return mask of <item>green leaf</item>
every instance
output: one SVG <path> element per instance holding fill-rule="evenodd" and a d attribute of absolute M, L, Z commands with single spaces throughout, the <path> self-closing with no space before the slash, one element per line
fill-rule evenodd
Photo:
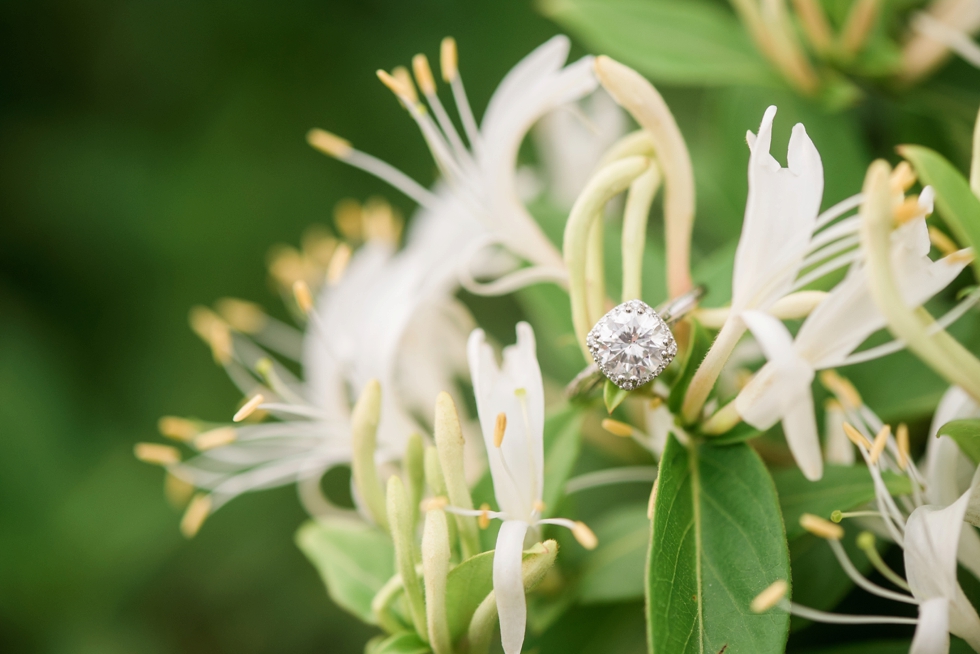
<path fill-rule="evenodd" d="M 874 483 L 868 469 L 863 466 L 840 466 L 826 465 L 822 479 L 810 482 L 797 467 L 774 471 L 772 475 L 778 491 L 779 501 L 786 527 L 787 539 L 792 540 L 806 533 L 799 523 L 800 516 L 804 513 L 810 513 L 828 519 L 834 510 L 847 511 L 875 499 Z M 881 472 L 888 491 L 895 495 L 911 493 L 911 484 L 907 477 Z"/>
<path fill-rule="evenodd" d="M 789 555 L 775 487 L 759 456 L 745 444 L 720 447 L 695 442 L 687 447 L 670 437 L 661 460 L 647 582 L 648 624 L 652 651 L 675 654 L 728 651 L 761 654 L 784 651 L 790 617 L 781 611 L 755 615 L 748 609 L 753 597 L 777 580 L 790 580 Z"/>
<path fill-rule="evenodd" d="M 608 413 L 610 414 L 629 396 L 630 392 L 617 386 L 611 381 L 606 379 L 604 384 L 603 393 L 604 402 Z"/>
<path fill-rule="evenodd" d="M 712 340 L 706 329 L 697 320 L 690 320 L 691 326 L 690 343 L 684 359 L 682 370 L 672 386 L 668 400 L 668 407 L 672 413 L 679 414 L 684 397 L 698 367 L 703 360 L 711 345 Z"/>
<path fill-rule="evenodd" d="M 764 432 L 744 422 L 740 422 L 734 427 L 728 431 L 720 435 L 713 435 L 707 436 L 715 446 L 728 445 L 745 442 L 759 436 Z"/>
<path fill-rule="evenodd" d="M 413 632 L 403 632 L 386 638 L 376 643 L 372 643 L 369 649 L 366 650 L 366 654 L 431 654 L 432 649 Z"/>
<path fill-rule="evenodd" d="M 657 81 L 685 85 L 780 85 L 779 80 L 752 44 L 741 24 L 732 12 L 706 0 L 548 0 L 540 3 L 541 11 L 570 31 L 594 51 L 608 54 L 635 68 Z"/>
<path fill-rule="evenodd" d="M 935 191 L 939 212 L 961 245 L 973 247 L 975 251 L 980 247 L 980 201 L 973 193 L 966 178 L 948 161 L 941 154 L 922 146 L 907 145 L 898 148 L 900 154 L 912 164 L 923 184 L 931 185 Z M 975 258 L 973 264 L 975 270 L 980 274 L 980 263 Z"/>
<path fill-rule="evenodd" d="M 329 595 L 337 605 L 369 624 L 377 623 L 370 607 L 374 596 L 395 573 L 393 545 L 388 535 L 377 528 L 349 518 L 325 518 L 319 522 L 309 521 L 300 527 L 296 535 L 296 543 L 315 566 L 326 584 Z"/>
<path fill-rule="evenodd" d="M 451 638 L 454 642 L 465 633 L 477 607 L 493 589 L 492 570 L 494 552 L 490 551 L 472 557 L 452 569 L 448 575 L 446 595 L 447 616 Z"/>
<path fill-rule="evenodd" d="M 646 505 L 634 504 L 613 509 L 592 525 L 599 542 L 597 549 L 589 555 L 579 583 L 579 601 L 583 603 L 618 602 L 642 599 L 644 591 L 643 577 L 649 543 L 650 529 Z"/>
<path fill-rule="evenodd" d="M 948 436 L 954 440 L 962 451 L 975 463 L 980 463 L 980 419 L 962 419 L 948 422 L 939 429 L 937 436 Z"/>

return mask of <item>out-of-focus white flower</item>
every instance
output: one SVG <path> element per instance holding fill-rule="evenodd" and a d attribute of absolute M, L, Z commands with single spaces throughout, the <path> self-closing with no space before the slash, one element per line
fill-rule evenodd
<path fill-rule="evenodd" d="M 582 523 L 560 518 L 542 519 L 543 506 L 544 462 L 543 438 L 544 426 L 544 393 L 533 331 L 529 324 L 521 322 L 517 326 L 517 344 L 503 349 L 503 366 L 498 366 L 493 350 L 485 341 L 484 331 L 477 329 L 471 335 L 467 346 L 475 397 L 499 511 L 468 511 L 446 506 L 447 511 L 503 520 L 496 543 L 493 567 L 493 581 L 504 650 L 509 654 L 521 652 L 526 626 L 526 601 L 521 570 L 522 554 L 526 544 L 540 541 L 539 526 L 547 523 L 568 527 L 582 545 L 590 549 L 596 546 L 595 535 Z"/>
<path fill-rule="evenodd" d="M 560 207 L 567 210 L 571 208 L 603 155 L 625 132 L 628 126 L 625 112 L 620 107 L 604 90 L 600 89 L 580 102 L 556 109 L 542 118 L 532 132 L 538 155 L 542 163 L 547 182 L 548 196 Z"/>
<path fill-rule="evenodd" d="M 886 326 L 886 321 L 872 300 L 864 267 L 856 261 L 844 280 L 811 312 L 794 339 L 781 321 L 761 311 L 745 311 L 743 318 L 762 348 L 769 361 L 740 393 L 736 401 L 736 409 L 745 421 L 760 429 L 768 429 L 781 420 L 789 446 L 801 469 L 810 480 L 822 477 L 822 460 L 810 386 L 816 371 L 849 363 L 847 358 L 867 337 Z M 966 266 L 965 258 L 954 255 L 933 262 L 928 256 L 930 242 L 924 218 L 920 216 L 895 231 L 892 242 L 892 264 L 908 306 L 919 306 L 948 285 Z M 922 206 L 922 213 L 926 212 L 932 206 Z"/>

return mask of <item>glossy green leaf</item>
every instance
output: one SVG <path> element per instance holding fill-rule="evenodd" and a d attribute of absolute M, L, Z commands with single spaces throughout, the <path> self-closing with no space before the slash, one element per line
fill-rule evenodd
<path fill-rule="evenodd" d="M 451 570 L 448 577 L 446 595 L 447 616 L 451 638 L 455 641 L 466 632 L 474 612 L 479 605 L 493 589 L 492 575 L 493 555 L 491 550 L 470 558 Z"/>
<path fill-rule="evenodd" d="M 948 436 L 954 440 L 962 451 L 975 463 L 980 463 L 980 419 L 963 419 L 949 422 L 940 427 L 937 436 Z"/>
<path fill-rule="evenodd" d="M 610 414 L 629 396 L 630 392 L 617 386 L 611 381 L 606 379 L 604 383 L 603 392 L 603 397 L 606 410 Z"/>
<path fill-rule="evenodd" d="M 712 444 L 717 446 L 724 445 L 729 445 L 737 443 L 741 443 L 759 436 L 764 432 L 744 422 L 741 422 L 728 431 L 722 434 L 708 436 Z"/>
<path fill-rule="evenodd" d="M 691 320 L 690 344 L 684 358 L 681 371 L 671 388 L 668 400 L 668 406 L 673 414 L 679 414 L 684 397 L 697 369 L 710 348 L 712 339 L 706 329 L 696 320 Z"/>
<path fill-rule="evenodd" d="M 387 637 L 382 640 L 372 641 L 366 649 L 364 654 L 431 654 L 432 649 L 413 632 L 404 632 Z"/>
<path fill-rule="evenodd" d="M 296 533 L 296 543 L 318 570 L 326 585 L 329 594 L 335 603 L 365 622 L 372 624 L 376 622 L 371 609 L 371 603 L 375 595 L 395 573 L 393 545 L 388 535 L 377 528 L 350 518 L 339 517 L 307 522 Z"/>
<path fill-rule="evenodd" d="M 925 146 L 900 146 L 899 151 L 914 167 L 922 183 L 930 185 L 934 188 L 936 195 L 936 204 L 943 219 L 963 246 L 980 247 L 980 200 L 973 193 L 966 178 L 947 160 L 940 154 Z M 980 262 L 974 259 L 973 268 L 980 273 Z"/>
<path fill-rule="evenodd" d="M 661 460 L 647 582 L 648 623 L 652 651 L 676 654 L 728 651 L 764 654 L 784 651 L 790 619 L 786 613 L 774 612 L 756 615 L 748 607 L 755 596 L 778 579 L 790 580 L 789 555 L 775 487 L 762 461 L 752 449 L 743 444 L 720 447 L 694 442 L 689 448 L 670 437 Z"/>
<path fill-rule="evenodd" d="M 646 506 L 634 504 L 613 509 L 591 525 L 599 541 L 597 549 L 589 555 L 579 583 L 579 601 L 583 603 L 618 602 L 642 599 L 644 592 L 644 572 L 649 544 L 650 528 Z"/>
<path fill-rule="evenodd" d="M 608 54 L 635 68 L 657 81 L 686 85 L 779 85 L 777 79 L 769 66 L 757 51 L 734 14 L 720 5 L 702 0 L 548 0 L 541 4 L 543 12 L 581 39 L 591 50 Z"/>
<path fill-rule="evenodd" d="M 800 516 L 804 513 L 810 513 L 828 519 L 834 510 L 848 511 L 875 498 L 874 484 L 868 468 L 861 466 L 842 466 L 826 465 L 821 480 L 813 481 L 806 479 L 797 467 L 774 471 L 772 477 L 775 482 L 784 519 L 788 539 L 792 540 L 806 533 L 799 523 Z M 911 493 L 911 486 L 907 477 L 883 472 L 882 477 L 891 493 L 897 495 Z"/>

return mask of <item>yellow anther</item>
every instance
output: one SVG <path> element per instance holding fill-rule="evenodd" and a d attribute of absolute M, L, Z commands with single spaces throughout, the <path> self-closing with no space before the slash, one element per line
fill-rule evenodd
<path fill-rule="evenodd" d="M 268 321 L 268 317 L 258 304 L 235 298 L 222 298 L 216 302 L 216 308 L 220 316 L 233 328 L 243 333 L 252 334 L 261 331 Z"/>
<path fill-rule="evenodd" d="M 397 96 L 404 101 L 412 102 L 411 98 L 414 94 L 414 88 L 406 87 L 405 83 L 386 71 L 379 69 L 376 72 L 378 79 Z"/>
<path fill-rule="evenodd" d="M 910 164 L 906 161 L 902 161 L 895 167 L 890 176 L 890 185 L 893 191 L 897 193 L 905 193 L 917 180 L 916 174 Z"/>
<path fill-rule="evenodd" d="M 536 500 L 533 504 L 533 509 L 539 513 L 543 513 L 546 508 L 546 504 L 541 500 Z"/>
<path fill-rule="evenodd" d="M 403 66 L 399 66 L 393 69 L 392 74 L 393 76 L 409 94 L 408 97 L 413 104 L 418 104 L 418 97 L 410 72 Z"/>
<path fill-rule="evenodd" d="M 197 436 L 194 440 L 194 447 L 201 451 L 205 451 L 230 444 L 236 440 L 236 432 L 234 428 L 230 427 L 220 427 L 203 433 Z"/>
<path fill-rule="evenodd" d="M 268 259 L 268 266 L 270 274 L 277 283 L 284 289 L 290 290 L 295 280 L 307 278 L 307 265 L 303 257 L 296 249 L 289 246 L 280 245 L 271 248 Z"/>
<path fill-rule="evenodd" d="M 580 521 L 576 521 L 572 533 L 576 540 L 587 550 L 592 550 L 596 548 L 598 544 L 598 540 L 593 531 L 584 523 Z"/>
<path fill-rule="evenodd" d="M 152 443 L 137 443 L 134 447 L 134 455 L 141 461 L 157 465 L 166 466 L 177 463 L 181 460 L 180 453 L 177 448 L 167 445 Z"/>
<path fill-rule="evenodd" d="M 301 312 L 305 314 L 309 314 L 313 307 L 313 298 L 309 287 L 304 280 L 300 279 L 294 282 L 292 288 L 294 298 L 297 305 Z"/>
<path fill-rule="evenodd" d="M 875 437 L 874 441 L 870 450 L 869 461 L 870 464 L 875 464 L 884 450 L 891 432 L 891 427 L 886 424 L 879 431 Z"/>
<path fill-rule="evenodd" d="M 753 599 L 750 605 L 751 611 L 755 613 L 762 613 L 767 611 L 776 606 L 785 596 L 788 590 L 788 585 L 785 580 L 779 579 L 773 583 Z"/>
<path fill-rule="evenodd" d="M 664 401 L 660 396 L 655 396 L 650 400 L 648 405 L 650 410 L 655 410 L 659 408 L 663 405 Z"/>
<path fill-rule="evenodd" d="M 894 220 L 897 225 L 901 225 L 924 215 L 925 211 L 919 203 L 918 196 L 912 196 L 906 198 L 893 210 Z"/>
<path fill-rule="evenodd" d="M 198 306 L 192 308 L 189 314 L 189 320 L 192 330 L 211 347 L 215 361 L 223 365 L 229 363 L 232 357 L 232 338 L 227 324 L 213 312 L 205 307 Z"/>
<path fill-rule="evenodd" d="M 305 230 L 302 239 L 302 247 L 303 253 L 313 264 L 322 269 L 326 268 L 337 246 L 337 241 L 330 233 L 327 229 L 319 225 L 312 225 Z"/>
<path fill-rule="evenodd" d="M 448 83 L 452 82 L 458 75 L 458 55 L 456 42 L 453 37 L 446 37 L 441 41 L 440 54 L 441 71 L 443 80 Z"/>
<path fill-rule="evenodd" d="M 333 210 L 334 224 L 341 235 L 348 239 L 357 241 L 363 239 L 362 205 L 356 199 L 350 198 L 345 198 L 337 202 Z"/>
<path fill-rule="evenodd" d="M 353 252 L 351 247 L 345 243 L 341 243 L 336 249 L 327 269 L 326 278 L 328 284 L 335 284 L 340 281 L 350 262 Z"/>
<path fill-rule="evenodd" d="M 425 499 L 421 504 L 421 508 L 423 512 L 434 510 L 442 509 L 448 506 L 448 499 L 444 496 L 435 496 Z"/>
<path fill-rule="evenodd" d="M 960 249 L 950 237 L 934 226 L 930 225 L 928 231 L 930 241 L 945 257 L 957 253 Z"/>
<path fill-rule="evenodd" d="M 436 91 L 436 85 L 434 79 L 427 57 L 423 54 L 417 54 L 412 58 L 412 63 L 415 79 L 420 89 L 424 95 L 433 95 Z"/>
<path fill-rule="evenodd" d="M 859 447 L 862 447 L 868 450 L 872 449 L 872 443 L 860 432 L 849 423 L 845 421 L 842 426 L 845 434 L 852 443 Z"/>
<path fill-rule="evenodd" d="M 240 422 L 253 414 L 257 407 L 265 401 L 263 394 L 256 394 L 250 399 L 237 411 L 233 417 L 233 422 Z"/>
<path fill-rule="evenodd" d="M 840 540 L 844 535 L 844 529 L 837 524 L 815 515 L 809 513 L 805 513 L 800 516 L 799 522 L 802 527 L 809 532 L 821 538 L 832 540 Z"/>
<path fill-rule="evenodd" d="M 165 476 L 164 485 L 164 494 L 169 503 L 176 508 L 185 508 L 192 496 L 195 489 L 194 485 L 171 473 L 167 472 Z"/>
<path fill-rule="evenodd" d="M 339 159 L 345 159 L 353 150 L 351 143 L 347 140 L 319 128 L 315 128 L 308 131 L 307 136 L 307 141 L 312 147 L 329 156 Z"/>
<path fill-rule="evenodd" d="M 488 528 L 490 523 L 490 515 L 489 517 L 490 505 L 487 503 L 482 503 L 480 509 L 481 513 L 478 519 L 478 525 L 480 529 L 484 530 Z"/>
<path fill-rule="evenodd" d="M 614 435 L 622 437 L 631 437 L 634 431 L 632 426 L 616 420 L 607 418 L 602 420 L 601 425 L 606 431 Z"/>
<path fill-rule="evenodd" d="M 859 393 L 850 381 L 841 376 L 835 370 L 826 370 L 821 372 L 819 378 L 822 385 L 835 395 L 849 409 L 855 409 L 859 408 L 863 405 L 863 401 Z"/>
<path fill-rule="evenodd" d="M 201 431 L 195 422 L 186 419 L 173 416 L 163 416 L 158 421 L 158 429 L 163 436 L 185 442 L 189 441 Z"/>
<path fill-rule="evenodd" d="M 365 240 L 384 241 L 395 244 L 399 241 L 402 228 L 402 223 L 401 219 L 392 208 L 390 204 L 382 198 L 370 198 L 365 204 L 363 211 L 363 235 Z"/>
<path fill-rule="evenodd" d="M 907 467 L 909 459 L 909 431 L 906 423 L 900 423 L 896 430 L 896 437 L 898 453 L 898 462 L 900 469 L 905 470 Z"/>
<path fill-rule="evenodd" d="M 502 444 L 506 430 L 507 424 L 507 418 L 506 413 L 501 412 L 496 416 L 494 431 L 494 444 L 496 448 L 500 448 Z"/>
<path fill-rule="evenodd" d="M 181 520 L 180 528 L 183 535 L 187 538 L 191 538 L 195 536 L 212 510 L 212 501 L 209 495 L 198 493 L 191 501 Z"/>

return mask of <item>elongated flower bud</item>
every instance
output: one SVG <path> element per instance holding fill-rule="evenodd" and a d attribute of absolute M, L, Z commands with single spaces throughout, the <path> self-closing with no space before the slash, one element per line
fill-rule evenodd
<path fill-rule="evenodd" d="M 422 563 L 425 591 L 427 623 L 431 646 L 435 654 L 452 654 L 452 648 L 447 615 L 446 590 L 450 559 L 450 546 L 446 514 L 441 510 L 431 510 L 426 513 L 422 541 Z"/>
<path fill-rule="evenodd" d="M 407 444 L 403 465 L 407 481 L 410 504 L 413 510 L 413 524 L 417 521 L 419 506 L 424 494 L 425 478 L 425 454 L 424 445 L 420 434 L 416 433 L 410 436 Z"/>
<path fill-rule="evenodd" d="M 388 525 L 385 506 L 385 500 L 375 461 L 376 439 L 381 407 L 381 392 L 380 385 L 375 379 L 366 385 L 354 408 L 352 415 L 352 473 L 354 486 L 359 497 L 376 523 L 387 529 Z"/>
<path fill-rule="evenodd" d="M 435 413 L 435 438 L 436 446 L 449 500 L 454 507 L 473 510 L 473 503 L 464 475 L 464 441 L 455 405 L 448 393 L 443 392 L 437 397 Z M 459 533 L 461 546 L 464 560 L 480 552 L 478 529 L 476 519 L 470 516 L 455 515 L 455 520 Z"/>
<path fill-rule="evenodd" d="M 428 641 L 427 619 L 421 584 L 416 569 L 416 553 L 414 541 L 414 524 L 412 520 L 412 512 L 407 500 L 404 485 L 399 477 L 395 475 L 389 478 L 387 486 L 387 521 L 390 525 L 396 556 L 396 568 L 401 575 L 412 620 L 417 632 L 424 640 Z"/>

